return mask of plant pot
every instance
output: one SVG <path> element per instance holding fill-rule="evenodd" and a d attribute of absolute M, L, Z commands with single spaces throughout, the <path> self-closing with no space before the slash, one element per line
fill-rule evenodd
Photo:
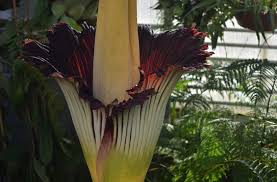
<path fill-rule="evenodd" d="M 277 28 L 277 14 L 274 14 L 274 15 L 273 19 L 270 13 L 259 13 L 257 17 L 253 12 L 249 11 L 245 11 L 247 12 L 240 12 L 235 15 L 235 17 L 239 25 L 245 28 L 256 31 L 256 32 L 267 31 L 272 31 Z M 260 20 L 260 25 L 259 23 Z M 274 19 L 274 21 L 272 20 Z"/>

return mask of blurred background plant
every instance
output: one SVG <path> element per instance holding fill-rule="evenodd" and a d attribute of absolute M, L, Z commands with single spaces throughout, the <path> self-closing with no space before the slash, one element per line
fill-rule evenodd
<path fill-rule="evenodd" d="M 159 0 L 155 8 L 163 12 L 163 22 L 162 29 L 170 29 L 175 28 L 181 26 L 195 26 L 201 30 L 207 32 L 212 42 L 212 47 L 215 48 L 217 44 L 218 39 L 223 37 L 224 30 L 226 27 L 226 21 L 231 20 L 234 16 L 239 20 L 241 26 L 254 30 L 257 34 L 257 38 L 260 39 L 260 34 L 265 38 L 264 31 L 272 31 L 276 28 L 277 16 L 276 17 L 277 9 L 276 10 L 277 1 L 275 0 L 214 0 L 207 0 L 203 1 L 199 0 L 185 0 L 181 1 L 163 0 Z M 246 17 L 242 15 L 248 15 Z"/>
<path fill-rule="evenodd" d="M 95 1 L 86 1 L 86 3 L 78 1 L 71 1 L 26 0 L 22 1 L 1 1 L 0 32 L 0 122 L 0 182 L 16 182 L 21 181 L 32 182 L 41 181 L 45 182 L 56 181 L 90 181 L 90 176 L 81 152 L 81 148 L 63 98 L 57 86 L 49 79 L 44 77 L 35 69 L 24 63 L 21 57 L 22 43 L 25 38 L 32 38 L 41 40 L 45 39 L 47 30 L 52 24 L 61 21 L 65 21 L 77 30 L 81 30 L 78 22 L 82 19 L 92 18 L 93 14 L 89 17 L 85 15 L 84 10 L 77 16 L 77 13 L 72 11 L 74 5 L 77 10 L 81 3 L 86 6 L 80 8 L 90 8 L 94 4 L 94 12 L 96 5 Z"/>
<path fill-rule="evenodd" d="M 74 0 L 54 0 L 51 6 L 51 10 L 53 14 L 58 21 L 62 21 L 67 23 L 71 25 L 75 29 L 80 31 L 82 29 L 81 28 L 78 23 L 85 21 L 92 25 L 96 25 L 96 17 L 97 13 L 98 1 L 96 0 L 82 0 L 78 1 Z"/>
<path fill-rule="evenodd" d="M 229 65 L 215 66 L 208 69 L 185 74 L 179 82 L 168 104 L 166 120 L 156 152 L 147 176 L 146 181 L 157 182 L 200 182 L 205 181 L 212 182 L 231 181 L 235 182 L 254 181 L 276 182 L 277 173 L 277 125 L 276 112 L 277 108 L 276 95 L 276 64 L 266 60 L 249 59 L 236 61 Z M 51 79 L 43 77 L 37 70 L 25 64 L 21 57 L 21 43 L 26 38 L 32 38 L 44 41 L 47 30 L 52 24 L 61 21 L 68 23 L 77 31 L 81 30 L 79 23 L 85 20 L 95 26 L 97 11 L 97 0 L 14 0 L 12 1 L 0 1 L 0 128 L 0 182 L 44 182 L 67 181 L 71 182 L 90 181 L 88 171 L 82 155 L 79 143 L 61 93 Z M 160 0 L 157 8 L 164 10 L 164 29 L 170 29 L 180 26 L 190 26 L 194 24 L 203 31 L 208 31 L 215 47 L 218 37 L 222 37 L 226 21 L 234 16 L 235 10 L 244 10 L 253 8 L 247 5 L 241 7 L 240 1 L 219 0 L 195 1 L 178 1 Z M 245 100 L 241 101 L 240 106 L 251 106 L 251 111 L 244 113 L 236 113 L 229 107 L 219 107 L 207 93 L 216 92 L 223 95 L 226 90 L 237 97 L 244 96 Z M 276 4 L 272 4 L 271 9 L 276 11 Z M 269 7 L 267 3 L 263 6 Z"/>
<path fill-rule="evenodd" d="M 195 72 L 184 76 L 177 86 L 171 98 L 167 120 L 160 139 L 152 169 L 149 173 L 149 181 L 159 181 L 159 179 L 168 179 L 164 181 L 185 182 L 206 181 L 210 182 L 225 181 L 239 182 L 246 181 L 269 181 L 273 182 L 277 180 L 277 144 L 276 140 L 277 136 L 276 101 L 274 97 L 276 90 L 276 65 L 265 60 L 251 60 L 236 61 L 229 65 L 199 72 Z M 227 107 L 221 107 L 211 104 L 212 98 L 204 97 L 205 93 L 215 90 L 222 93 L 228 89 L 238 90 L 248 98 L 249 102 L 240 103 L 242 105 L 251 104 L 252 108 L 251 112 L 245 114 L 235 113 Z M 203 86 L 197 94 L 190 86 L 192 82 L 200 84 Z"/>

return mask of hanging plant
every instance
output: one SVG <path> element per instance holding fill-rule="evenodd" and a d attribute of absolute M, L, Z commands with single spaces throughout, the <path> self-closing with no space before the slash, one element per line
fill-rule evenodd
<path fill-rule="evenodd" d="M 256 32 L 273 31 L 276 29 L 277 25 L 277 12 L 276 14 L 277 6 L 277 1 L 261 0 L 263 1 L 251 0 L 247 0 L 245 1 L 241 1 L 240 4 L 240 9 L 235 15 L 236 18 L 240 26 L 256 31 Z"/>
<path fill-rule="evenodd" d="M 162 11 L 163 15 L 163 19 L 162 26 L 165 29 L 169 29 L 178 27 L 183 26 L 188 27 L 192 26 L 196 26 L 199 30 L 207 32 L 212 43 L 212 47 L 215 48 L 217 44 L 218 39 L 223 37 L 223 33 L 226 26 L 225 22 L 233 17 L 233 9 L 237 3 L 236 1 L 224 0 L 219 1 L 217 0 L 207 0 L 203 1 L 199 0 L 187 0 L 181 1 L 163 0 L 159 0 L 155 8 Z"/>

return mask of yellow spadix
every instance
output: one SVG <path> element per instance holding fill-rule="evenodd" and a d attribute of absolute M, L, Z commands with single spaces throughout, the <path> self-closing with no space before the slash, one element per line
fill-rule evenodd
<path fill-rule="evenodd" d="M 100 0 L 99 5 L 96 35 L 94 56 L 93 75 L 93 96 L 106 105 L 110 104 L 115 100 L 121 101 L 126 100 L 129 98 L 126 91 L 137 84 L 139 80 L 139 45 L 138 38 L 137 19 L 136 0 Z"/>

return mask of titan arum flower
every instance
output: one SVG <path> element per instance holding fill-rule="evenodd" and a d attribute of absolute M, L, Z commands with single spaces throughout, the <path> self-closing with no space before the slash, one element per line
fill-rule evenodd
<path fill-rule="evenodd" d="M 136 0 L 100 0 L 97 26 L 97 30 L 83 23 L 83 29 L 81 33 L 75 31 L 66 24 L 62 23 L 57 24 L 48 31 L 48 43 L 43 43 L 33 40 L 26 40 L 24 44 L 24 51 L 25 60 L 40 69 L 43 74 L 53 76 L 63 92 L 89 169 L 94 182 L 140 182 L 144 181 L 162 126 L 167 101 L 177 81 L 184 72 L 204 67 L 206 63 L 206 58 L 212 54 L 206 51 L 207 45 L 202 44 L 205 34 L 198 31 L 194 28 L 184 28 L 155 35 L 147 26 L 137 26 L 136 13 Z"/>

